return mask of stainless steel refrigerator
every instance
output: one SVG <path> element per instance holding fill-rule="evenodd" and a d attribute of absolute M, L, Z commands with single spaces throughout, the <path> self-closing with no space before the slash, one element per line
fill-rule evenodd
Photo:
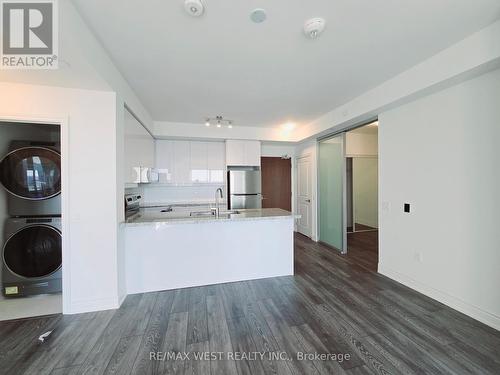
<path fill-rule="evenodd" d="M 261 172 L 254 170 L 230 170 L 228 173 L 228 209 L 234 210 L 235 209 L 241 209 L 262 208 L 261 182 Z"/>

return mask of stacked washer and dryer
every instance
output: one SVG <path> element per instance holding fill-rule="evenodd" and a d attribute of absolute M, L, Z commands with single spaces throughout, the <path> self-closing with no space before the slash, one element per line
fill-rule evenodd
<path fill-rule="evenodd" d="M 1 277 L 2 294 L 7 298 L 62 292 L 62 239 L 61 216 L 61 164 L 60 145 L 54 142 L 14 141 L 10 143 L 9 151 L 0 162 L 0 182 L 7 192 L 7 205 L 9 217 L 4 224 L 4 242 L 1 253 L 2 269 Z"/>

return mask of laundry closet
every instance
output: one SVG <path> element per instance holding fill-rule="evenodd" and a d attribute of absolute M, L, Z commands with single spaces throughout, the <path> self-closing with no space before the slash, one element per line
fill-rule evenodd
<path fill-rule="evenodd" d="M 50 124 L 33 124 L 14 122 L 0 122 L 0 247 L 1 251 L 0 264 L 0 320 L 23 318 L 58 313 L 62 312 L 62 238 L 61 215 L 61 165 L 60 126 Z"/>

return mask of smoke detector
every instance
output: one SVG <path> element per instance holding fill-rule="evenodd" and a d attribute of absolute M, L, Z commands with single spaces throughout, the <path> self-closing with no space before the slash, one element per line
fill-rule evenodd
<path fill-rule="evenodd" d="M 326 23 L 326 21 L 322 18 L 313 18 L 306 21 L 303 29 L 306 36 L 311 39 L 316 39 L 323 31 L 325 27 Z"/>
<path fill-rule="evenodd" d="M 267 17 L 265 10 L 261 8 L 257 8 L 252 11 L 250 15 L 250 19 L 255 23 L 261 23 L 265 21 Z"/>
<path fill-rule="evenodd" d="M 203 3 L 199 0 L 185 0 L 184 5 L 186 12 L 190 15 L 194 17 L 198 17 L 202 15 L 204 12 L 204 8 Z"/>

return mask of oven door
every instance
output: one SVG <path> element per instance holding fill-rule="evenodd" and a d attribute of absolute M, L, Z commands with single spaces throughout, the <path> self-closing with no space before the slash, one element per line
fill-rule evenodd
<path fill-rule="evenodd" d="M 60 194 L 61 186 L 61 156 L 57 151 L 43 147 L 23 147 L 15 150 L 7 154 L 0 163 L 0 181 L 8 192 L 17 197 L 29 200 L 42 200 L 50 198 Z"/>

